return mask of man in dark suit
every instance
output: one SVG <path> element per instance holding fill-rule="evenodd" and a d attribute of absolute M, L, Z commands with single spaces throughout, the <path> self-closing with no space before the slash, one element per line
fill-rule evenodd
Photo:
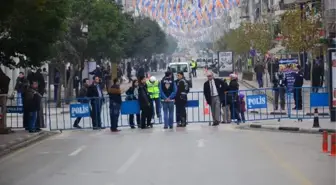
<path fill-rule="evenodd" d="M 203 90 L 206 101 L 210 106 L 212 112 L 213 122 L 213 126 L 215 126 L 219 125 L 220 121 L 221 109 L 221 101 L 225 98 L 224 91 L 228 91 L 225 89 L 224 88 L 224 83 L 222 80 L 214 78 L 212 72 L 210 72 L 207 74 L 208 82 L 207 80 L 204 84 Z"/>
<path fill-rule="evenodd" d="M 104 100 L 103 93 L 103 91 L 100 84 L 100 78 L 97 76 L 93 77 L 94 81 L 90 87 L 88 89 L 87 95 L 91 100 L 91 108 L 92 112 L 91 115 L 93 128 L 94 130 L 103 129 L 102 125 L 101 116 L 101 111 Z"/>

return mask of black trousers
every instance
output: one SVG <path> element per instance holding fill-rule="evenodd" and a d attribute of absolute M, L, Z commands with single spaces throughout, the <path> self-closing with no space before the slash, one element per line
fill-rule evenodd
<path fill-rule="evenodd" d="M 135 114 L 137 115 L 132 114 L 130 115 L 129 116 L 129 125 L 131 126 L 135 126 L 134 119 L 135 116 L 136 118 L 136 122 L 139 127 L 141 124 L 141 119 L 140 114 Z"/>
<path fill-rule="evenodd" d="M 302 88 L 297 88 L 295 89 L 294 87 L 293 93 L 295 104 L 295 108 L 300 109 L 303 107 L 302 102 Z"/>
<path fill-rule="evenodd" d="M 176 107 L 176 120 L 177 124 L 183 123 L 184 125 L 186 121 L 186 101 L 184 100 L 180 100 L 176 99 L 175 103 Z"/>
<path fill-rule="evenodd" d="M 141 128 L 146 128 L 144 127 L 149 126 L 151 125 L 152 111 L 150 107 L 146 108 L 141 109 Z"/>
<path fill-rule="evenodd" d="M 101 115 L 102 104 L 103 102 L 101 100 L 97 100 L 91 103 L 92 112 L 91 116 L 92 120 L 92 125 L 95 129 L 95 127 L 100 127 L 102 126 Z"/>

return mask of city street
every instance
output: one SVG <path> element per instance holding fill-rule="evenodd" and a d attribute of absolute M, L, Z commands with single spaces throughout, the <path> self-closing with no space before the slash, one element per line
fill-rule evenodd
<path fill-rule="evenodd" d="M 217 127 L 210 127 L 205 124 L 197 124 L 180 129 L 163 131 L 159 126 L 149 130 L 132 130 L 126 129 L 119 133 L 110 133 L 107 129 L 103 131 L 67 131 L 27 148 L 21 150 L 0 160 L 0 185 L 7 185 L 99 185 L 127 185 L 131 184 L 146 185 L 150 184 L 167 185 L 202 185 L 206 184 L 217 185 L 270 185 L 335 185 L 335 159 L 321 152 L 321 135 L 247 131 L 234 129 L 232 125 L 221 125 Z"/>

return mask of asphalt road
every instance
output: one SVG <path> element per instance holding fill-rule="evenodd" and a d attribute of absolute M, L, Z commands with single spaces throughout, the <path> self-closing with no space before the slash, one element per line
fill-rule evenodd
<path fill-rule="evenodd" d="M 15 153 L 0 160 L 0 185 L 7 185 L 128 185 L 132 184 L 143 185 L 221 185 L 225 184 L 232 185 L 331 185 L 335 185 L 335 159 L 321 152 L 321 139 L 319 135 L 268 132 L 237 130 L 231 125 L 221 125 L 217 127 L 210 127 L 205 124 L 195 124 L 178 130 L 163 130 L 159 126 L 150 130 L 126 129 L 119 133 L 111 133 L 108 129 L 101 131 L 84 130 L 80 131 L 67 131 Z"/>

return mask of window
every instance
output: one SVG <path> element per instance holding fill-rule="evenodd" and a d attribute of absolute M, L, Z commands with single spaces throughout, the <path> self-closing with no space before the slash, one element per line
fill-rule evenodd
<path fill-rule="evenodd" d="M 184 72 L 188 72 L 188 65 L 186 64 L 174 64 L 169 66 L 172 72 L 175 73 L 182 71 Z"/>

